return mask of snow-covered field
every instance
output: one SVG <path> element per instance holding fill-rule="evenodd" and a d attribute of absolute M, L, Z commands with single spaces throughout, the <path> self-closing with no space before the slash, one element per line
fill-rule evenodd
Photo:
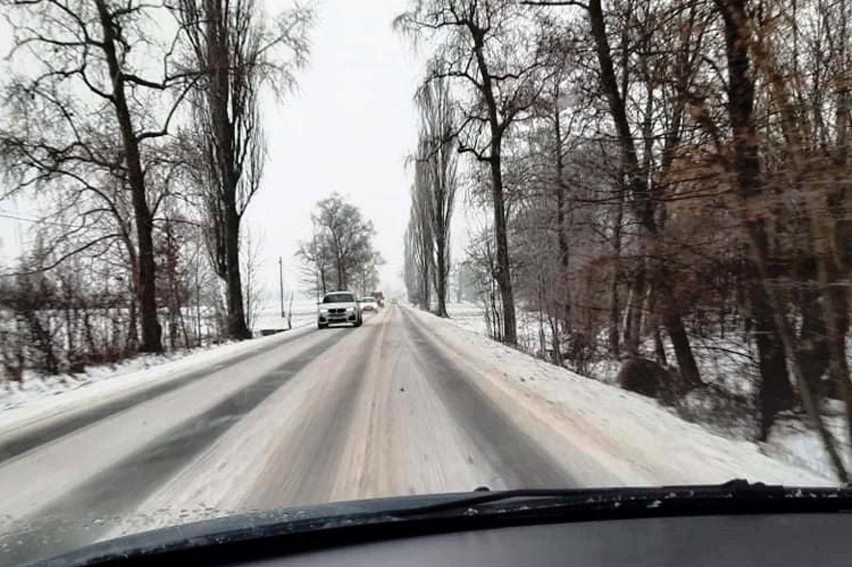
<path fill-rule="evenodd" d="M 290 304 L 285 302 L 285 311 L 291 311 L 291 318 L 290 322 L 293 328 L 303 327 L 303 326 L 315 324 L 316 320 L 317 308 L 316 302 L 312 300 L 298 300 Z M 265 330 L 283 330 L 288 328 L 286 318 L 281 317 L 280 306 L 267 306 L 266 306 L 258 314 L 252 323 L 253 331 L 258 334 Z"/>
<path fill-rule="evenodd" d="M 447 311 L 450 318 L 456 326 L 485 335 L 489 334 L 482 304 L 467 302 L 463 303 L 451 303 L 447 305 Z M 540 350 L 540 322 L 536 313 L 518 309 L 516 314 L 518 326 L 518 342 L 520 347 L 527 352 L 535 352 Z M 550 333 L 545 322 L 544 332 L 546 342 L 550 342 Z"/>
<path fill-rule="evenodd" d="M 485 335 L 487 334 L 486 322 L 484 316 L 483 307 L 481 304 L 469 303 L 452 303 L 447 305 L 447 311 L 451 321 L 456 325 L 462 328 Z"/>

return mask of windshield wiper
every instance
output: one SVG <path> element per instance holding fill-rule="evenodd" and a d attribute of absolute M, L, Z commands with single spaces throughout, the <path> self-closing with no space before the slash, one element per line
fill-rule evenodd
<path fill-rule="evenodd" d="M 725 512 L 818 511 L 852 511 L 852 490 L 843 488 L 790 488 L 779 485 L 769 485 L 737 479 L 718 485 L 683 485 L 648 488 L 562 489 L 526 489 L 491 492 L 477 492 L 454 500 L 395 511 L 388 515 L 403 519 L 423 518 L 439 515 L 478 515 L 490 513 L 504 514 L 518 512 L 534 514 L 557 510 L 564 512 L 585 513 L 592 511 L 631 512 L 656 510 L 660 513 L 689 513 L 700 514 Z"/>

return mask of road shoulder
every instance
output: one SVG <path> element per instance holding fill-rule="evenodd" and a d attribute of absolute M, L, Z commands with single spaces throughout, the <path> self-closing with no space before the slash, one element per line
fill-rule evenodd
<path fill-rule="evenodd" d="M 110 415 L 110 406 L 124 407 L 128 405 L 125 400 L 131 405 L 147 397 L 147 393 L 155 395 L 245 360 L 267 350 L 275 348 L 311 333 L 314 329 L 305 327 L 288 332 L 242 342 L 226 344 L 192 353 L 181 358 L 134 371 L 118 370 L 115 375 L 52 396 L 35 399 L 25 405 L 0 412 L 0 461 L 18 452 L 23 438 L 35 435 L 38 430 L 45 431 L 69 429 L 63 424 L 84 423 L 92 421 L 86 417 L 95 414 Z"/>
<path fill-rule="evenodd" d="M 583 377 L 566 369 L 562 369 L 429 314 L 404 308 L 458 363 L 467 367 L 480 382 L 481 386 L 504 398 L 519 419 L 531 419 L 541 435 L 547 434 L 565 440 L 565 447 L 582 454 L 625 484 L 642 485 L 722 482 L 735 478 L 794 485 L 835 485 L 833 480 L 762 454 L 757 444 L 720 437 L 663 409 L 655 400 Z M 593 485 L 605 484 L 606 480 L 584 477 L 593 473 L 592 466 L 586 471 L 571 471 Z"/>

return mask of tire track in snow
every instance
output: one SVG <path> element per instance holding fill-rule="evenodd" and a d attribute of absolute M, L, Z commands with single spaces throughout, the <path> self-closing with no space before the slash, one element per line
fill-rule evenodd
<path fill-rule="evenodd" d="M 261 377 L 193 419 L 190 423 L 183 423 L 147 444 L 120 462 L 89 479 L 71 493 L 19 522 L 20 531 L 0 536 L 0 565 L 17 565 L 52 556 L 96 540 L 107 528 L 104 519 L 132 509 L 188 462 L 214 443 L 217 438 L 320 355 L 346 336 L 345 332 L 338 332 L 291 358 L 279 367 Z"/>
<path fill-rule="evenodd" d="M 282 446 L 270 456 L 267 466 L 262 475 L 266 480 L 252 496 L 251 501 L 262 508 L 274 508 L 278 506 L 315 503 L 328 501 L 341 470 L 340 464 L 345 445 L 349 436 L 366 377 L 366 371 L 376 348 L 380 347 L 387 322 L 386 317 L 377 325 L 365 325 L 354 332 L 368 335 L 357 347 L 351 345 L 348 350 L 360 358 L 353 362 L 348 357 L 346 366 L 339 371 L 321 378 L 327 380 L 333 380 L 325 393 L 322 406 L 309 413 L 302 425 L 298 443 L 291 446 Z"/>
<path fill-rule="evenodd" d="M 472 443 L 500 476 L 499 480 L 508 488 L 562 488 L 576 486 L 576 482 L 537 442 L 514 423 L 505 412 L 505 408 L 497 407 L 479 387 L 436 346 L 431 338 L 419 328 L 413 317 L 403 309 L 402 313 L 406 322 L 405 328 L 411 344 L 415 347 L 411 352 L 416 362 L 424 368 L 424 374 L 430 376 L 436 391 L 451 413 L 470 437 Z"/>
<path fill-rule="evenodd" d="M 75 413 L 55 419 L 50 419 L 47 423 L 30 427 L 18 434 L 13 434 L 0 442 L 0 463 L 21 455 L 41 445 L 55 440 L 103 419 L 170 392 L 213 373 L 228 368 L 233 367 L 254 356 L 308 336 L 308 334 L 301 334 L 265 348 L 244 352 L 228 360 L 189 373 L 176 379 L 161 383 L 127 396 L 98 405 L 89 410 Z"/>

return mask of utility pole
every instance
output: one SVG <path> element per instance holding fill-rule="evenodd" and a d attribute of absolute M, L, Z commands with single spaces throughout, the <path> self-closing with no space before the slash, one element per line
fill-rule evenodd
<path fill-rule="evenodd" d="M 279 276 L 280 298 L 280 309 L 281 317 L 283 318 L 285 317 L 284 302 L 283 273 L 283 258 L 279 255 Z"/>

